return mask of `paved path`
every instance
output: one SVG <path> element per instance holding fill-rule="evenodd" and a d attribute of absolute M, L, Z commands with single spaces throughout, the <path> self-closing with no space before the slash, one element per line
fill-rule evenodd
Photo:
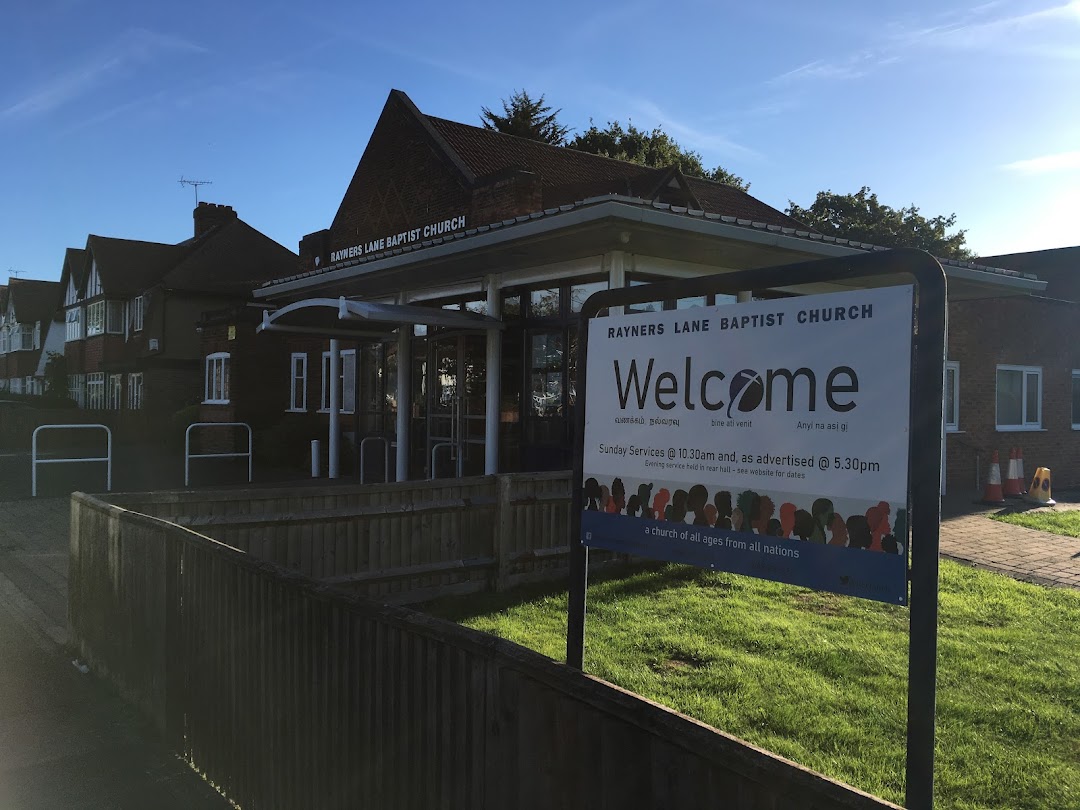
<path fill-rule="evenodd" d="M 940 550 L 943 555 L 1019 579 L 1054 586 L 1080 588 L 1080 539 L 1047 533 L 989 519 L 987 516 L 1003 510 L 995 507 L 981 507 L 969 503 L 949 503 L 944 506 L 940 538 Z M 1080 507 L 1077 503 L 1061 503 L 1059 508 L 1072 509 Z M 966 513 L 956 514 L 961 508 Z"/>
<path fill-rule="evenodd" d="M 0 502 L 0 809 L 11 810 L 116 808 L 178 810 L 195 807 L 225 810 L 231 806 L 155 739 L 135 710 L 110 691 L 101 680 L 76 670 L 62 646 L 67 640 L 66 595 L 69 507 L 67 498 Z"/>

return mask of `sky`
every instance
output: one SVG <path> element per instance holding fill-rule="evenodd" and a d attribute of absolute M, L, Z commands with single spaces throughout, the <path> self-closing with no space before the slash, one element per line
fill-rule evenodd
<path fill-rule="evenodd" d="M 137 2 L 40 0 L 9 6 L 0 36 L 0 174 L 6 194 L 0 218 L 0 281 L 12 270 L 25 278 L 59 279 L 65 247 L 84 247 L 87 233 L 175 243 L 191 236 L 194 193 L 180 178 L 208 181 L 198 199 L 232 205 L 245 221 L 295 251 L 303 235 L 329 226 L 390 89 L 404 90 L 424 113 L 478 125 L 481 106 L 495 106 L 517 89 L 544 96 L 574 131 L 615 119 L 648 128 L 659 125 L 686 147 L 750 181 L 750 193 L 776 208 L 810 203 L 821 189 L 847 193 L 867 185 L 892 207 L 916 204 L 926 216 L 955 213 L 971 248 L 983 256 L 1080 244 L 1080 1 L 955 2 L 941 0 L 731 3 L 630 0 L 619 4 L 470 2 L 464 3 Z"/>

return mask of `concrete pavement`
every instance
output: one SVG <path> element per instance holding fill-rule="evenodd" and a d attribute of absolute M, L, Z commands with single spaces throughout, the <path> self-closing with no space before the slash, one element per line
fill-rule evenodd
<path fill-rule="evenodd" d="M 0 807 L 4 810 L 150 808 L 211 808 L 221 810 L 232 806 L 161 744 L 135 711 L 98 680 L 75 669 L 63 646 L 67 639 L 67 553 L 69 502 L 67 498 L 48 499 L 0 502 Z"/>

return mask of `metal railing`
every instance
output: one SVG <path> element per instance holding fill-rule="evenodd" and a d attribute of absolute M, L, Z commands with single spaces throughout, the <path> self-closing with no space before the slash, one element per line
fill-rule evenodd
<path fill-rule="evenodd" d="M 37 497 L 37 468 L 39 464 L 87 463 L 92 462 L 105 462 L 107 466 L 107 474 L 106 491 L 111 491 L 112 447 L 112 434 L 110 428 L 103 424 L 52 424 L 39 426 L 32 432 L 32 497 Z M 38 434 L 44 430 L 57 430 L 59 429 L 103 429 L 107 435 L 107 455 L 103 457 L 86 457 L 55 459 L 37 459 L 37 444 Z"/>
<path fill-rule="evenodd" d="M 450 457 L 452 461 L 454 457 L 454 449 L 456 446 L 453 441 L 446 441 L 433 444 L 431 452 L 431 460 L 430 479 L 433 480 L 437 478 L 436 471 L 436 454 L 439 449 L 444 448 L 450 448 Z"/>
<path fill-rule="evenodd" d="M 248 483 L 252 483 L 253 473 L 253 457 L 252 453 L 253 441 L 253 433 L 249 424 L 238 422 L 198 422 L 190 424 L 186 430 L 185 435 L 184 482 L 185 487 L 189 486 L 190 474 L 190 460 L 194 458 L 235 458 L 246 457 L 248 461 Z M 198 427 L 242 427 L 247 430 L 248 438 L 248 452 L 190 454 L 190 436 L 192 429 Z"/>
<path fill-rule="evenodd" d="M 381 441 L 384 445 L 384 481 L 389 483 L 389 475 L 390 471 L 389 460 L 390 442 L 386 437 L 380 436 L 367 436 L 360 441 L 360 462 L 359 483 L 364 484 L 365 468 L 365 446 L 368 441 Z"/>

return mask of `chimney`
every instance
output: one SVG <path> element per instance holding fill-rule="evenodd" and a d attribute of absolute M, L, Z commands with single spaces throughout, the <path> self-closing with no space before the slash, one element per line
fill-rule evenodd
<path fill-rule="evenodd" d="M 194 238 L 199 238 L 214 228 L 237 218 L 237 214 L 231 206 L 215 204 L 206 202 L 199 202 L 193 213 L 194 223 Z"/>

